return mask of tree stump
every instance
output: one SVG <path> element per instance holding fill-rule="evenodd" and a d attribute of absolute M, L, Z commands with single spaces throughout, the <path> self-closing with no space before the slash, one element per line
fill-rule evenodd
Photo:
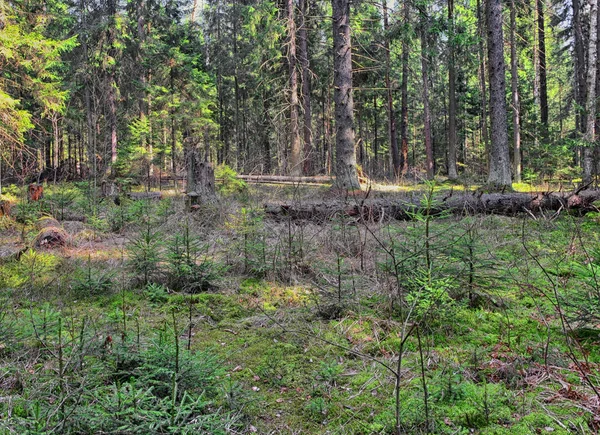
<path fill-rule="evenodd" d="M 0 217 L 5 216 L 9 216 L 12 208 L 13 204 L 11 201 L 7 200 L 0 200 Z"/>
<path fill-rule="evenodd" d="M 215 179 L 214 170 L 210 162 L 201 160 L 198 150 L 194 148 L 188 150 L 186 156 L 187 178 L 187 187 L 186 204 L 188 211 L 197 210 L 201 204 L 211 203 L 215 202 L 217 198 L 215 190 Z"/>
<path fill-rule="evenodd" d="M 28 186 L 28 200 L 31 201 L 38 201 L 42 199 L 43 197 L 43 186 L 44 185 L 33 183 Z"/>

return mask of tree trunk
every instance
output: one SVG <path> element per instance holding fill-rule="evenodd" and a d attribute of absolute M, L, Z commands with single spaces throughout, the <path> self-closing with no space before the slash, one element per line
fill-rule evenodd
<path fill-rule="evenodd" d="M 352 67 L 350 29 L 350 9 L 349 0 L 332 0 L 332 8 L 333 14 L 332 18 L 333 28 L 334 56 L 334 95 L 336 130 L 336 177 L 335 188 L 342 190 L 351 190 L 360 189 L 356 165 L 356 158 L 354 138 L 354 125 L 352 85 Z"/>
<path fill-rule="evenodd" d="M 511 187 L 511 168 L 508 141 L 505 90 L 505 68 L 503 48 L 502 11 L 502 0 L 489 0 L 487 8 L 488 24 L 488 47 L 490 94 L 490 113 L 492 134 L 491 139 L 490 162 L 488 184 Z"/>
<path fill-rule="evenodd" d="M 408 72 L 409 52 L 408 35 L 403 34 L 402 47 L 402 55 L 401 59 L 402 67 L 401 96 L 401 114 L 400 127 L 401 149 L 400 160 L 401 174 L 405 176 L 408 171 Z M 403 4 L 404 26 L 408 26 L 409 22 L 409 2 L 405 1 Z"/>
<path fill-rule="evenodd" d="M 298 95 L 298 77 L 296 65 L 297 64 L 296 47 L 296 28 L 294 18 L 294 0 L 287 0 L 287 18 L 288 40 L 289 85 L 290 123 L 290 142 L 291 144 L 288 165 L 288 171 L 291 176 L 300 176 L 302 171 L 301 152 L 301 144 L 299 130 L 299 119 L 298 108 L 299 104 Z"/>
<path fill-rule="evenodd" d="M 520 113 L 518 83 L 518 62 L 516 40 L 516 9 L 515 0 L 511 0 L 510 21 L 510 33 L 511 55 L 511 81 L 512 103 L 513 137 L 513 162 L 514 180 L 517 184 L 521 182 L 521 172 L 520 127 Z"/>
<path fill-rule="evenodd" d="M 211 164 L 207 161 L 201 159 L 200 152 L 195 146 L 187 149 L 186 155 L 187 185 L 186 189 L 188 210 L 194 209 L 194 207 L 207 203 L 213 203 L 216 199 L 214 170 Z"/>
<path fill-rule="evenodd" d="M 479 37 L 479 46 L 478 44 L 480 65 L 479 70 L 479 83 L 481 95 L 481 134 L 484 146 L 485 160 L 486 167 L 489 167 L 490 154 L 489 133 L 487 121 L 488 114 L 487 103 L 486 71 L 487 67 L 486 62 L 486 58 L 484 52 L 485 28 L 483 15 L 481 8 L 480 0 L 477 0 L 478 29 Z"/>
<path fill-rule="evenodd" d="M 447 152 L 448 174 L 449 179 L 454 179 L 458 178 L 457 167 L 456 163 L 457 157 L 457 123 L 456 118 L 457 107 L 455 87 L 456 78 L 455 65 L 455 53 L 454 22 L 454 0 L 448 0 L 448 10 L 449 32 L 448 43 L 449 49 L 448 72 L 449 87 L 448 130 L 448 148 Z"/>
<path fill-rule="evenodd" d="M 540 118 L 542 130 L 542 139 L 545 143 L 548 139 L 548 97 L 547 84 L 546 61 L 545 35 L 544 10 L 544 4 L 543 0 L 536 0 L 537 14 L 538 46 L 537 55 L 538 53 L 539 79 Z"/>
<path fill-rule="evenodd" d="M 393 173 L 394 177 L 398 177 L 401 172 L 401 166 L 396 128 L 396 119 L 394 110 L 392 84 L 390 79 L 391 63 L 391 58 L 389 41 L 387 36 L 387 32 L 389 28 L 387 2 L 383 1 L 383 8 L 384 36 L 384 51 L 386 64 L 385 75 L 385 84 L 387 92 L 387 104 L 388 126 L 388 135 L 389 139 Z"/>
<path fill-rule="evenodd" d="M 117 159 L 118 146 L 117 127 L 117 118 L 116 95 L 117 85 L 115 75 L 116 64 L 114 63 L 108 66 L 107 94 L 109 113 L 110 136 L 111 164 L 115 163 Z M 116 21 L 116 0 L 108 0 L 108 10 L 110 23 L 107 30 L 108 34 L 108 40 L 109 48 L 108 53 L 115 61 L 116 55 L 115 43 Z"/>
<path fill-rule="evenodd" d="M 585 114 L 582 109 L 585 107 L 586 98 L 585 67 L 585 54 L 584 39 L 582 29 L 582 20 L 581 15 L 580 0 L 573 0 L 572 4 L 573 12 L 574 40 L 574 47 L 575 89 L 575 98 L 578 108 L 576 111 L 576 128 L 583 136 L 586 127 Z"/>
<path fill-rule="evenodd" d="M 428 31 L 426 22 L 428 18 L 423 16 L 424 23 L 424 27 L 421 32 L 421 52 L 422 84 L 423 88 L 422 92 L 423 104 L 424 128 L 424 133 L 426 157 L 426 170 L 428 179 L 434 179 L 434 165 L 433 148 L 431 128 L 431 117 L 429 103 L 429 96 L 428 59 L 427 36 Z"/>
<path fill-rule="evenodd" d="M 299 30 L 299 56 L 302 68 L 302 88 L 303 118 L 303 133 L 304 145 L 303 168 L 303 174 L 308 175 L 312 173 L 313 169 L 313 143 L 312 122 L 311 99 L 310 60 L 308 50 L 308 31 L 309 21 L 307 4 L 309 0 L 300 0 L 300 7 L 302 18 L 302 24 Z"/>
<path fill-rule="evenodd" d="M 586 108 L 586 129 L 584 138 L 586 143 L 585 143 L 583 159 L 583 184 L 587 184 L 591 181 L 594 162 L 594 146 L 596 138 L 595 126 L 596 118 L 596 78 L 597 70 L 596 66 L 597 60 L 598 5 L 598 0 L 590 0 L 590 24 L 588 54 L 587 83 Z"/>
<path fill-rule="evenodd" d="M 444 215 L 450 213 L 460 216 L 478 214 L 495 214 L 509 216 L 528 215 L 533 217 L 542 216 L 548 219 L 558 216 L 562 211 L 578 214 L 597 211 L 594 202 L 600 200 L 600 190 L 588 190 L 583 192 L 561 193 L 515 193 L 467 194 L 451 195 L 441 198 L 428 211 L 432 216 Z M 264 209 L 267 216 L 276 219 L 280 218 L 310 220 L 319 223 L 346 217 L 356 218 L 370 222 L 382 222 L 390 219 L 407 220 L 414 220 L 422 208 L 420 199 L 416 198 L 400 200 L 392 200 L 383 198 L 351 201 L 332 201 L 274 204 L 265 204 Z"/>

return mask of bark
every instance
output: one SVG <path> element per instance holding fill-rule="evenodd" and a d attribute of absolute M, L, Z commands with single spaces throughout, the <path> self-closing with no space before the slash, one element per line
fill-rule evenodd
<path fill-rule="evenodd" d="M 457 122 L 456 118 L 457 107 L 455 86 L 456 78 L 455 64 L 454 17 L 454 0 L 448 0 L 448 19 L 450 28 L 448 41 L 449 49 L 448 72 L 449 87 L 448 130 L 448 148 L 447 152 L 448 174 L 448 179 L 455 179 L 458 177 L 456 161 L 457 157 Z"/>
<path fill-rule="evenodd" d="M 421 62 L 422 84 L 423 89 L 422 92 L 423 105 L 424 127 L 425 146 L 426 156 L 426 170 L 428 179 L 434 179 L 434 165 L 433 148 L 431 128 L 431 117 L 429 105 L 429 88 L 428 67 L 427 31 L 424 27 L 421 32 Z M 427 20 L 426 16 L 423 20 Z"/>
<path fill-rule="evenodd" d="M 387 103 L 388 125 L 388 132 L 393 173 L 394 177 L 398 177 L 401 172 L 401 166 L 396 128 L 396 121 L 394 109 L 392 87 L 390 78 L 391 62 L 390 47 L 388 38 L 386 34 L 389 28 L 387 2 L 383 1 L 383 8 L 384 34 L 384 48 L 386 65 L 385 76 L 385 84 L 387 91 Z"/>
<path fill-rule="evenodd" d="M 409 47 L 407 35 L 403 35 L 402 48 L 402 55 L 401 59 L 402 67 L 401 96 L 401 112 L 400 127 L 401 149 L 400 160 L 401 158 L 401 174 L 405 176 L 408 171 L 408 77 Z M 408 27 L 409 21 L 409 2 L 405 1 L 403 5 L 404 25 Z"/>
<path fill-rule="evenodd" d="M 488 179 L 489 184 L 500 186 L 511 186 L 511 168 L 508 141 L 506 106 L 505 93 L 505 68 L 503 48 L 502 9 L 502 0 L 489 0 L 487 8 L 488 24 L 488 50 L 489 66 L 490 98 L 491 141 L 489 174 Z"/>
<path fill-rule="evenodd" d="M 542 126 L 542 137 L 545 142 L 548 138 L 548 97 L 547 84 L 546 61 L 545 35 L 544 10 L 544 4 L 543 0 L 536 0 L 537 14 L 538 46 L 537 55 L 538 53 L 539 79 L 540 118 Z"/>
<path fill-rule="evenodd" d="M 586 101 L 586 127 L 584 139 L 586 143 L 584 148 L 583 159 L 583 183 L 586 184 L 591 181 L 594 161 L 594 145 L 596 137 L 595 127 L 596 115 L 596 78 L 597 70 L 596 66 L 597 58 L 598 0 L 590 0 L 590 26 L 588 52 L 587 84 Z"/>
<path fill-rule="evenodd" d="M 299 130 L 299 121 L 298 108 L 299 104 L 298 95 L 298 77 L 296 65 L 297 64 L 296 45 L 296 28 L 294 18 L 294 0 L 287 0 L 287 16 L 288 38 L 288 51 L 290 99 L 289 98 L 290 110 L 290 138 L 291 146 L 289 160 L 288 171 L 291 176 L 300 176 L 302 171 L 301 156 L 301 146 Z"/>
<path fill-rule="evenodd" d="M 479 37 L 479 43 L 478 47 L 480 64 L 479 73 L 479 83 L 481 95 L 481 134 L 484 146 L 486 167 L 489 166 L 490 153 L 489 134 L 487 120 L 488 116 L 487 101 L 486 78 L 485 74 L 487 69 L 486 60 L 484 53 L 485 28 L 483 15 L 481 9 L 480 0 L 477 0 L 478 29 Z"/>
<path fill-rule="evenodd" d="M 162 199 L 162 192 L 152 191 L 150 192 L 130 192 L 126 194 L 131 200 L 158 200 Z"/>
<path fill-rule="evenodd" d="M 576 125 L 577 131 L 584 135 L 585 132 L 585 117 L 581 109 L 585 107 L 586 96 L 585 69 L 585 56 L 584 39 L 582 29 L 582 24 L 580 4 L 580 0 L 573 0 L 572 4 L 573 12 L 574 49 L 575 87 L 575 98 L 578 108 L 576 112 Z"/>
<path fill-rule="evenodd" d="M 437 216 L 450 213 L 455 215 L 492 214 L 508 216 L 517 216 L 525 214 L 537 218 L 552 219 L 564 212 L 580 215 L 597 210 L 593 203 L 600 199 L 600 190 L 588 190 L 588 191 L 568 193 L 504 193 L 447 195 L 438 199 L 429 214 Z M 324 222 L 344 216 L 362 219 L 368 222 L 379 222 L 391 219 L 404 220 L 412 220 L 423 210 L 419 199 L 394 200 L 384 199 L 372 199 L 362 200 L 357 198 L 346 201 L 329 201 L 308 203 L 272 204 L 264 204 L 266 215 L 275 219 L 287 218 Z"/>
<path fill-rule="evenodd" d="M 312 121 L 311 98 L 310 62 L 308 50 L 308 30 L 309 22 L 307 6 L 308 0 L 300 0 L 300 7 L 302 18 L 302 24 L 299 30 L 299 57 L 302 68 L 302 88 L 303 118 L 303 133 L 304 145 L 303 168 L 303 174 L 307 175 L 313 172 L 313 146 Z"/>
<path fill-rule="evenodd" d="M 112 164 L 116 163 L 118 150 L 117 123 L 117 118 L 116 95 L 117 85 L 115 77 L 115 73 L 116 63 L 109 66 L 107 85 L 107 94 L 109 113 L 110 136 L 111 162 Z M 116 0 L 108 0 L 108 9 L 110 23 L 107 30 L 109 47 L 108 53 L 114 60 L 116 56 L 115 42 L 116 22 Z"/>
<path fill-rule="evenodd" d="M 38 201 L 42 199 L 43 199 L 43 193 L 44 189 L 42 184 L 30 184 L 28 187 L 28 200 L 31 201 Z"/>
<path fill-rule="evenodd" d="M 350 31 L 350 9 L 349 0 L 332 0 L 332 15 L 334 50 L 334 91 L 336 134 L 336 179 L 335 188 L 342 190 L 351 190 L 360 189 L 356 165 L 356 158 L 354 138 L 354 119 L 353 110 L 354 106 L 352 90 L 352 65 Z"/>
<path fill-rule="evenodd" d="M 511 81 L 512 103 L 513 138 L 513 161 L 514 181 L 517 183 L 521 182 L 521 160 L 520 137 L 520 113 L 518 83 L 518 61 L 516 41 L 516 9 L 515 0 L 511 0 L 510 21 L 510 33 L 511 55 Z"/>
<path fill-rule="evenodd" d="M 333 179 L 333 177 L 327 176 L 301 176 L 297 177 L 293 176 L 264 175 L 238 175 L 238 178 L 247 182 L 264 183 L 284 183 L 307 184 L 317 183 L 320 184 L 330 183 Z"/>
<path fill-rule="evenodd" d="M 187 181 L 186 191 L 187 193 L 187 205 L 189 210 L 193 207 L 205 203 L 211 203 L 216 200 L 215 181 L 214 170 L 211 164 L 207 161 L 201 159 L 200 152 L 197 148 L 188 148 L 186 155 Z"/>

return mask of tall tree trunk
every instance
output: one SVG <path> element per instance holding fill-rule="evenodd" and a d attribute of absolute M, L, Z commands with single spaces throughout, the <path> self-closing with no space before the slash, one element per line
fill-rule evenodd
<path fill-rule="evenodd" d="M 404 33 L 402 43 L 402 51 L 401 62 L 402 66 L 401 93 L 401 112 L 400 127 L 401 149 L 400 159 L 401 173 L 404 176 L 408 171 L 408 77 L 409 71 L 408 67 L 409 57 L 409 51 L 408 36 Z M 404 26 L 407 27 L 409 23 L 409 2 L 405 1 L 403 4 L 403 14 Z"/>
<path fill-rule="evenodd" d="M 117 85 L 115 75 L 116 63 L 114 63 L 116 56 L 115 40 L 116 38 L 116 16 L 117 12 L 116 3 L 117 0 L 108 0 L 109 25 L 107 30 L 108 34 L 109 54 L 113 59 L 113 63 L 109 67 L 107 81 L 107 95 L 109 114 L 110 138 L 111 160 L 111 164 L 116 163 L 118 150 L 117 149 L 118 144 L 117 131 L 117 114 L 116 97 Z"/>
<path fill-rule="evenodd" d="M 488 47 L 489 67 L 490 97 L 491 139 L 490 162 L 488 183 L 499 186 L 511 186 L 511 168 L 508 141 L 505 89 L 505 68 L 503 48 L 502 9 L 502 0 L 488 0 L 487 5 L 488 29 Z"/>
<path fill-rule="evenodd" d="M 548 139 L 548 98 L 547 83 L 546 60 L 545 35 L 544 10 L 544 4 L 543 0 L 536 0 L 537 14 L 538 46 L 537 55 L 538 53 L 539 79 L 540 118 L 542 131 L 542 139 L 547 142 Z"/>
<path fill-rule="evenodd" d="M 233 165 L 236 170 L 239 166 L 242 155 L 242 148 L 240 138 L 240 89 L 238 79 L 238 23 L 237 2 L 233 2 L 233 7 L 233 55 L 233 62 L 234 66 L 233 70 L 235 103 L 234 128 L 234 136 L 235 154 L 236 158 L 235 162 L 231 159 L 231 155 L 228 156 L 230 160 L 227 164 Z"/>
<path fill-rule="evenodd" d="M 426 23 L 428 18 L 423 16 L 424 26 L 421 32 L 421 61 L 422 83 L 423 114 L 424 118 L 424 133 L 426 157 L 426 170 L 428 179 L 434 179 L 434 164 L 433 147 L 431 127 L 431 117 L 429 103 L 429 98 L 428 55 L 427 35 L 428 31 Z"/>
<path fill-rule="evenodd" d="M 311 98 L 310 62 L 308 50 L 308 27 L 310 23 L 308 15 L 308 0 L 300 0 L 300 7 L 302 23 L 299 29 L 299 56 L 302 69 L 302 90 L 303 116 L 303 133 L 304 145 L 303 168 L 303 173 L 307 175 L 311 174 L 313 170 L 313 142 L 312 121 Z"/>
<path fill-rule="evenodd" d="M 354 106 L 352 90 L 352 65 L 350 31 L 350 9 L 349 0 L 332 0 L 332 13 L 334 56 L 334 93 L 336 132 L 336 178 L 334 186 L 338 189 L 349 190 L 360 189 L 356 165 L 356 156 L 354 138 L 354 119 L 353 110 Z"/>
<path fill-rule="evenodd" d="M 488 114 L 487 103 L 486 70 L 487 70 L 486 59 L 484 52 L 485 28 L 485 24 L 484 15 L 482 11 L 482 7 L 479 0 L 477 0 L 478 29 L 479 37 L 479 45 L 478 43 L 480 65 L 479 70 L 479 83 L 481 95 L 481 134 L 484 145 L 485 159 L 485 164 L 489 169 L 490 151 L 489 131 L 487 122 Z"/>
<path fill-rule="evenodd" d="M 389 139 L 393 173 L 394 177 L 399 177 L 401 170 L 401 166 L 396 128 L 396 121 L 394 109 L 392 85 L 390 80 L 391 62 L 391 58 L 389 41 L 387 36 L 387 32 L 389 28 L 387 2 L 383 1 L 383 8 L 384 34 L 384 49 L 386 66 L 385 73 L 385 84 L 387 91 L 387 104 L 388 126 L 388 135 Z"/>
<path fill-rule="evenodd" d="M 582 29 L 582 24 L 580 0 L 572 0 L 573 16 L 574 42 L 575 60 L 574 58 L 575 76 L 575 98 L 578 108 L 576 112 L 576 127 L 578 132 L 584 135 L 586 126 L 585 115 L 582 110 L 585 106 L 586 97 L 585 62 L 585 54 L 584 39 Z"/>
<path fill-rule="evenodd" d="M 455 87 L 456 78 L 455 63 L 455 48 L 454 25 L 454 0 L 448 0 L 448 10 L 449 32 L 448 43 L 449 49 L 448 72 L 449 87 L 448 130 L 448 147 L 447 152 L 448 176 L 451 180 L 458 178 L 456 161 L 457 159 L 457 107 Z"/>
<path fill-rule="evenodd" d="M 298 95 L 298 77 L 296 65 L 297 64 L 296 45 L 296 28 L 294 18 L 294 0 L 286 0 L 287 8 L 288 49 L 289 79 L 290 129 L 289 131 L 290 139 L 290 152 L 288 164 L 288 171 L 291 176 L 300 176 L 302 172 L 301 155 L 301 144 L 299 130 L 299 119 L 298 108 L 299 104 Z"/>
<path fill-rule="evenodd" d="M 514 180 L 517 184 L 521 182 L 521 166 L 520 121 L 520 113 L 518 83 L 518 63 L 516 39 L 516 9 L 515 0 L 511 0 L 510 21 L 510 33 L 511 55 L 511 82 L 512 104 L 513 138 L 513 162 Z"/>
<path fill-rule="evenodd" d="M 89 73 L 86 68 L 84 75 L 84 100 L 86 119 L 86 133 L 87 139 L 86 143 L 87 147 L 88 163 L 89 167 L 92 171 L 94 186 L 95 188 L 96 176 L 96 169 L 94 121 L 92 112 L 91 97 L 91 82 Z M 87 66 L 89 60 L 88 47 L 87 11 L 86 9 L 85 0 L 81 0 L 80 4 L 82 17 L 82 25 L 83 29 L 82 36 L 82 44 L 84 61 Z"/>
<path fill-rule="evenodd" d="M 586 129 L 584 138 L 586 143 L 584 148 L 583 163 L 583 184 L 591 182 L 594 163 L 594 152 L 596 136 L 595 128 L 596 116 L 596 81 L 597 67 L 596 69 L 597 57 L 598 17 L 598 0 L 590 0 L 590 25 L 588 51 L 587 85 L 586 106 Z"/>

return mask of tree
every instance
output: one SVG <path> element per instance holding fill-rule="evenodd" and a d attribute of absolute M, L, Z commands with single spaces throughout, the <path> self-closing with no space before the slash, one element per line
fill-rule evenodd
<path fill-rule="evenodd" d="M 396 120 L 394 108 L 394 103 L 392 86 L 390 78 L 391 62 L 390 46 L 388 37 L 385 33 L 389 31 L 388 12 L 387 4 L 385 0 L 382 7 L 383 11 L 384 33 L 385 74 L 385 85 L 387 92 L 388 132 L 392 162 L 393 173 L 395 177 L 399 177 L 401 170 L 401 164 L 398 146 L 398 141 L 396 129 Z"/>
<path fill-rule="evenodd" d="M 456 114 L 457 116 L 456 87 L 455 55 L 454 14 L 454 0 L 448 0 L 448 21 L 449 27 L 448 46 L 449 50 L 448 55 L 448 97 L 449 101 L 448 114 L 448 147 L 447 151 L 448 175 L 449 179 L 456 179 L 458 176 L 456 165 L 457 131 L 457 125 Z"/>
<path fill-rule="evenodd" d="M 502 11 L 502 0 L 488 0 L 487 6 L 488 46 L 489 76 L 490 102 L 491 137 L 490 162 L 488 180 L 488 184 L 500 186 L 511 186 L 511 174 L 507 127 L 507 115 L 505 95 L 505 69 L 503 48 Z"/>
<path fill-rule="evenodd" d="M 401 172 L 404 176 L 408 171 L 408 86 L 409 64 L 409 41 L 408 37 L 409 25 L 409 2 L 405 1 L 403 4 L 403 20 L 404 30 L 402 40 L 402 50 L 401 63 L 402 67 L 401 94 L 401 112 L 400 127 L 401 149 L 401 153 L 400 157 L 401 161 Z"/>
<path fill-rule="evenodd" d="M 352 90 L 352 61 L 350 31 L 350 9 L 349 0 L 332 0 L 332 13 L 334 52 L 334 91 L 336 142 L 336 178 L 335 187 L 341 190 L 351 190 L 360 189 L 356 165 L 356 158 L 354 138 L 354 106 Z"/>
<path fill-rule="evenodd" d="M 542 127 L 542 137 L 544 141 L 548 141 L 548 97 L 547 82 L 546 59 L 545 25 L 544 3 L 543 0 L 536 0 L 537 16 L 538 46 L 537 54 L 538 58 L 539 78 L 539 89 L 540 111 L 540 119 Z"/>
<path fill-rule="evenodd" d="M 596 94 L 597 56 L 598 20 L 600 16 L 598 13 L 598 0 L 590 0 L 590 24 L 588 50 L 586 98 L 586 118 L 585 143 L 583 155 L 583 183 L 587 184 L 591 182 L 594 163 L 594 145 L 596 138 L 595 124 L 596 122 Z"/>
<path fill-rule="evenodd" d="M 291 145 L 288 170 L 291 176 L 300 176 L 302 172 L 301 151 L 301 146 L 299 130 L 299 117 L 298 82 L 296 44 L 296 30 L 294 14 L 294 0 L 287 0 L 287 23 L 288 39 L 287 43 L 288 47 L 289 79 L 289 94 L 290 116 L 290 141 Z"/>
<path fill-rule="evenodd" d="M 304 143 L 303 174 L 308 175 L 312 172 L 313 146 L 311 95 L 311 90 L 310 63 L 308 47 L 308 27 L 310 24 L 308 12 L 308 0 L 300 0 L 300 9 L 302 21 L 299 31 L 299 56 L 302 69 L 302 95 L 303 111 L 304 115 L 303 120 L 303 137 Z"/>
<path fill-rule="evenodd" d="M 514 180 L 517 184 L 521 182 L 521 150 L 520 127 L 520 115 L 518 81 L 518 63 L 516 39 L 516 11 L 515 0 L 511 0 L 510 17 L 510 34 L 511 56 L 511 84 L 512 106 L 513 134 L 513 162 Z"/>
<path fill-rule="evenodd" d="M 426 156 L 426 171 L 428 179 L 434 179 L 434 165 L 433 148 L 431 126 L 431 115 L 429 103 L 429 59 L 427 39 L 428 37 L 428 18 L 422 11 L 421 46 L 421 65 L 422 87 L 423 115 L 425 148 Z"/>

